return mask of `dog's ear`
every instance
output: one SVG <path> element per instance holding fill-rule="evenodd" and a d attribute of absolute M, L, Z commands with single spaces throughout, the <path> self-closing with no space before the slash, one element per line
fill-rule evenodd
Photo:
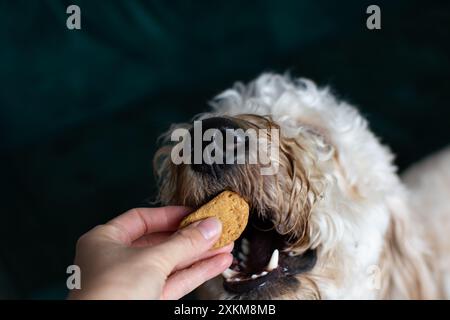
<path fill-rule="evenodd" d="M 431 271 L 430 261 L 432 260 L 427 253 L 428 251 L 424 243 L 411 228 L 420 228 L 420 223 L 413 224 L 409 218 L 409 212 L 404 202 L 396 199 L 390 199 L 388 202 L 391 215 L 390 223 L 385 238 L 385 244 L 380 257 L 381 283 L 380 298 L 385 299 L 432 299 L 438 297 L 438 289 L 432 284 L 437 283 Z"/>

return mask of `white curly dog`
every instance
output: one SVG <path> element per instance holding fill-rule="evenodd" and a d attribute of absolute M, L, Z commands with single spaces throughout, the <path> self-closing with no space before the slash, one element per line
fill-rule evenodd
<path fill-rule="evenodd" d="M 400 178 L 394 165 L 392 152 L 380 143 L 356 108 L 335 98 L 327 88 L 319 88 L 312 81 L 274 74 L 264 74 L 247 85 L 240 83 L 218 95 L 211 103 L 213 111 L 199 115 L 196 119 L 203 122 L 203 129 L 212 128 L 223 130 L 234 128 L 279 128 L 280 136 L 277 174 L 264 176 L 250 165 L 174 164 L 170 157 L 175 144 L 168 138 L 175 128 L 191 128 L 192 124 L 175 125 L 165 136 L 164 144 L 155 156 L 155 169 L 159 182 L 159 200 L 165 204 L 187 205 L 196 208 L 224 190 L 234 190 L 247 200 L 251 207 L 250 221 L 243 235 L 235 243 L 233 264 L 223 275 L 206 283 L 200 290 L 201 297 L 227 299 L 434 299 L 450 298 L 450 147 L 443 151 L 416 165 Z"/>

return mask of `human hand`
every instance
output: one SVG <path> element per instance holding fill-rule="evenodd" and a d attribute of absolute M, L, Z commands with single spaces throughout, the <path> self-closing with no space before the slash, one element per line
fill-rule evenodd
<path fill-rule="evenodd" d="M 210 218 L 197 222 L 177 231 L 178 226 L 183 217 L 189 213 L 186 207 L 134 208 L 103 225 L 96 227 L 80 237 L 77 243 L 75 262 L 81 269 L 81 289 L 71 291 L 69 299 L 179 299 L 206 281 L 218 275 L 231 265 L 232 259 L 231 251 L 234 244 L 218 249 L 209 250 L 220 236 L 222 223 L 216 218 Z"/>

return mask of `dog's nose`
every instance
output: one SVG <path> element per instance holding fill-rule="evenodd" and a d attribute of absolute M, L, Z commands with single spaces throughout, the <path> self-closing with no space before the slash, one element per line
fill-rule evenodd
<path fill-rule="evenodd" d="M 227 163 L 226 159 L 227 151 L 233 151 L 232 156 L 234 160 L 234 148 L 236 142 L 233 136 L 230 147 L 230 141 L 227 141 L 227 131 L 233 131 L 240 128 L 236 121 L 225 117 L 213 117 L 194 123 L 194 127 L 190 129 L 191 141 L 191 166 L 194 171 L 201 173 L 208 174 L 219 175 L 233 166 L 234 163 Z M 220 162 L 216 160 L 220 158 Z M 216 154 L 217 151 L 221 154 Z"/>

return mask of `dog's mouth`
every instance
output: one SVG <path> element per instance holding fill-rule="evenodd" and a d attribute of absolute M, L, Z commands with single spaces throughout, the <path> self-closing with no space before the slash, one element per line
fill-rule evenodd
<path fill-rule="evenodd" d="M 264 287 L 283 278 L 292 276 L 310 270 L 315 265 L 316 257 L 315 250 L 308 250 L 301 254 L 295 254 L 290 248 L 288 238 L 278 233 L 271 222 L 260 219 L 256 213 L 251 213 L 247 227 L 239 239 L 235 241 L 235 245 L 232 253 L 234 258 L 231 266 L 222 273 L 224 280 L 224 286 L 225 290 L 236 294 L 244 293 Z"/>

